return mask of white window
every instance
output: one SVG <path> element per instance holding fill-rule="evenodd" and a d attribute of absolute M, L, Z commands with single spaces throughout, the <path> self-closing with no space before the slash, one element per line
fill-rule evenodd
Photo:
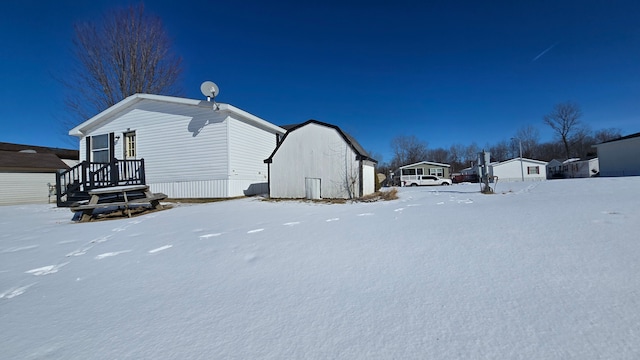
<path fill-rule="evenodd" d="M 136 137 L 135 132 L 129 132 L 124 134 L 124 147 L 125 145 L 124 151 L 125 159 L 135 159 L 136 155 Z"/>
<path fill-rule="evenodd" d="M 429 168 L 429 173 L 430 175 L 434 175 L 439 177 L 443 177 L 444 176 L 444 172 L 443 168 Z"/>
<path fill-rule="evenodd" d="M 103 163 L 109 163 L 109 137 L 107 133 L 103 135 L 93 136 L 91 138 L 91 144 L 92 162 Z"/>
<path fill-rule="evenodd" d="M 539 174 L 539 167 L 537 166 L 528 166 L 527 169 L 527 173 L 530 174 Z"/>

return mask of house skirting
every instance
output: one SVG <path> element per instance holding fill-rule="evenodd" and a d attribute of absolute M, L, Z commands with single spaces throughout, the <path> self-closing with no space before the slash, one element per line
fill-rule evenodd
<path fill-rule="evenodd" d="M 254 180 L 198 180 L 196 181 L 164 182 L 149 182 L 148 184 L 153 192 L 161 192 L 165 194 L 170 198 L 222 198 L 246 196 L 268 193 L 268 186 L 267 182 L 257 182 Z"/>

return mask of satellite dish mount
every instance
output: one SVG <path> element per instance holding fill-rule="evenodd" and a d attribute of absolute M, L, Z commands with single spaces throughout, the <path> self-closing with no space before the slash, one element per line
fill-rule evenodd
<path fill-rule="evenodd" d="M 219 110 L 219 106 L 215 101 L 215 97 L 220 94 L 219 93 L 219 89 L 217 85 L 213 82 L 211 81 L 206 81 L 201 84 L 201 91 L 203 95 L 207 97 L 207 101 L 212 102 L 213 102 L 213 109 L 215 110 Z"/>

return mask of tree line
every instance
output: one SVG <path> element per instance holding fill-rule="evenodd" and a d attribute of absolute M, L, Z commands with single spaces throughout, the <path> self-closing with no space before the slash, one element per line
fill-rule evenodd
<path fill-rule="evenodd" d="M 391 145 L 393 157 L 390 161 L 379 164 L 379 172 L 388 173 L 397 169 L 402 166 L 422 161 L 426 161 L 449 164 L 453 173 L 469 167 L 477 161 L 477 155 L 480 151 L 485 150 L 491 152 L 491 161 L 504 161 L 520 156 L 520 147 L 524 158 L 548 161 L 554 159 L 563 160 L 571 158 L 591 158 L 597 156 L 593 145 L 621 137 L 621 129 L 611 128 L 593 130 L 579 120 L 582 114 L 579 104 L 572 102 L 563 102 L 555 105 L 552 111 L 545 115 L 542 119 L 542 123 L 550 127 L 555 135 L 553 141 L 541 142 L 538 128 L 532 125 L 525 126 L 517 130 L 509 140 L 502 140 L 493 144 L 486 144 L 481 147 L 476 142 L 467 145 L 459 144 L 454 144 L 447 148 L 429 148 L 427 142 L 420 139 L 414 135 L 402 135 L 391 139 Z"/>

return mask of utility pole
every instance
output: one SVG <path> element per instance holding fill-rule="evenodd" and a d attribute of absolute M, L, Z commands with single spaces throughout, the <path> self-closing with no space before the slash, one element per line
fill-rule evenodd
<path fill-rule="evenodd" d="M 523 164 L 522 147 L 522 143 L 520 138 L 512 138 L 512 140 L 517 139 L 519 142 L 519 148 L 521 173 L 521 178 L 524 183 L 524 175 Z"/>

